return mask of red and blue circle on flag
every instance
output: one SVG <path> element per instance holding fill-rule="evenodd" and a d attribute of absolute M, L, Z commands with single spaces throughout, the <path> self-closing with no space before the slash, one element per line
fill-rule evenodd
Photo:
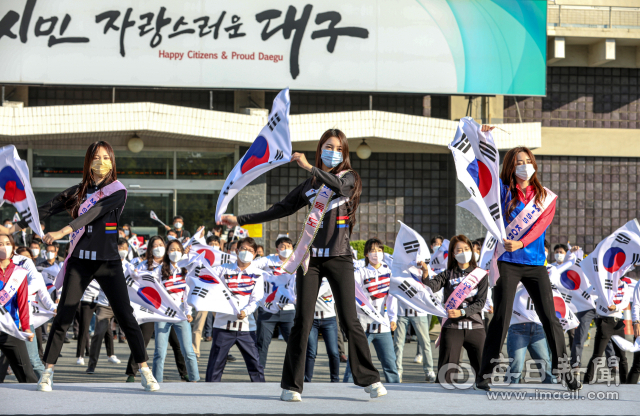
<path fill-rule="evenodd" d="M 619 270 L 624 264 L 626 259 L 626 255 L 623 249 L 618 247 L 610 247 L 605 253 L 603 257 L 603 266 L 608 272 L 613 273 Z"/>
<path fill-rule="evenodd" d="M 201 249 L 196 251 L 198 252 L 196 253 L 200 254 L 204 252 L 204 257 L 209 264 L 209 265 L 213 265 L 215 261 L 215 255 L 213 251 L 205 249 Z"/>
<path fill-rule="evenodd" d="M 5 166 L 0 172 L 0 186 L 4 191 L 3 199 L 13 204 L 17 202 L 20 202 L 26 199 L 26 195 L 25 188 L 16 171 L 11 166 Z"/>
<path fill-rule="evenodd" d="M 214 284 L 219 284 L 220 282 L 214 277 L 210 275 L 202 275 L 198 276 L 199 281 L 200 279 L 203 283 Z"/>
<path fill-rule="evenodd" d="M 477 159 L 475 159 L 468 165 L 467 170 L 468 172 L 478 187 L 483 199 L 488 194 L 492 187 L 493 182 L 491 173 L 488 167 L 482 162 Z"/>
<path fill-rule="evenodd" d="M 138 290 L 138 295 L 147 303 L 157 309 L 162 305 L 161 298 L 160 294 L 152 287 L 143 287 Z"/>
<path fill-rule="evenodd" d="M 566 317 L 567 310 L 567 307 L 564 301 L 561 297 L 555 296 L 554 295 L 553 301 L 554 299 L 554 303 L 556 314 L 556 316 L 560 319 L 562 319 Z"/>
<path fill-rule="evenodd" d="M 581 285 L 581 278 L 579 273 L 573 270 L 567 270 L 561 274 L 560 280 L 563 287 L 570 290 L 578 290 Z"/>
<path fill-rule="evenodd" d="M 270 157 L 269 146 L 267 139 L 262 136 L 258 136 L 247 152 L 244 156 L 241 166 L 241 173 L 243 174 L 256 167 L 260 165 L 264 164 L 268 162 Z"/>

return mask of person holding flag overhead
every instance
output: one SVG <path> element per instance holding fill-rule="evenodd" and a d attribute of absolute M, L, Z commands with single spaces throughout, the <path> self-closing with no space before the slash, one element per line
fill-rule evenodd
<path fill-rule="evenodd" d="M 220 219 L 224 225 L 232 226 L 268 222 L 294 214 L 303 207 L 311 208 L 306 218 L 303 231 L 294 251 L 281 268 L 290 273 L 297 272 L 296 284 L 297 302 L 296 316 L 287 347 L 281 384 L 282 390 L 281 401 L 300 401 L 304 380 L 304 372 L 308 339 L 314 319 L 316 300 L 322 277 L 326 277 L 334 295 L 340 322 L 346 333 L 348 340 L 350 362 L 355 384 L 365 388 L 372 399 L 386 394 L 386 390 L 380 382 L 380 376 L 372 362 L 367 339 L 357 317 L 355 300 L 354 270 L 349 238 L 356 223 L 356 215 L 362 189 L 362 182 L 359 176 L 351 167 L 348 142 L 345 133 L 336 129 L 330 129 L 323 133 L 317 146 L 315 165 L 310 164 L 303 153 L 294 153 L 292 159 L 302 168 L 310 172 L 311 177 L 291 191 L 283 200 L 264 212 L 239 216 L 225 215 Z"/>
<path fill-rule="evenodd" d="M 72 322 L 84 291 L 94 279 L 98 282 L 109 301 L 118 322 L 127 337 L 128 343 L 136 362 L 141 366 L 142 384 L 146 391 L 158 390 L 159 386 L 146 362 L 147 358 L 142 334 L 131 309 L 117 244 L 117 225 L 124 208 L 127 192 L 125 186 L 117 180 L 115 155 L 110 144 L 104 141 L 97 141 L 90 145 L 85 155 L 82 182 L 57 195 L 38 209 L 39 217 L 44 219 L 66 210 L 70 212 L 73 219 L 70 224 L 55 232 L 49 232 L 43 239 L 48 245 L 71 234 L 68 254 L 55 282 L 57 288 L 63 287 L 61 296 L 43 357 L 46 369 L 38 383 L 37 391 L 51 391 L 55 364 L 60 354 L 67 329 Z M 23 219 L 19 226 L 26 226 Z"/>
<path fill-rule="evenodd" d="M 459 178 L 462 173 L 458 165 L 462 154 L 472 149 L 477 159 L 468 166 L 475 166 L 473 177 L 479 185 L 475 188 L 471 185 L 472 193 L 480 192 L 482 198 L 472 198 L 473 205 L 466 206 L 502 243 L 496 247 L 490 269 L 490 281 L 493 286 L 494 316 L 489 325 L 482 355 L 482 364 L 476 376 L 476 389 L 490 390 L 490 382 L 509 328 L 518 283 L 522 282 L 530 296 L 542 324 L 552 355 L 552 366 L 555 372 L 559 367 L 559 359 L 568 360 L 563 331 L 555 310 L 550 279 L 544 266 L 546 261 L 544 244 L 546 229 L 554 218 L 557 195 L 542 186 L 537 175 L 537 165 L 534 154 L 527 147 L 517 147 L 508 151 L 504 158 L 498 187 L 492 173 L 497 170 L 499 161 L 495 156 L 496 148 L 490 133 L 493 128 L 485 125 L 481 127 L 472 121 L 461 126 L 464 133 L 456 134 L 456 139 L 450 147 L 454 153 Z M 583 385 L 568 371 L 563 374 L 562 381 L 566 383 L 569 390 L 579 390 Z M 487 206 L 488 201 L 495 201 L 492 206 Z"/>

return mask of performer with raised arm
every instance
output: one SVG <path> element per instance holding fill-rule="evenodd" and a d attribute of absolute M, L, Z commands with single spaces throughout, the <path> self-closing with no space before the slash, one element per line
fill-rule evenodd
<path fill-rule="evenodd" d="M 545 233 L 555 214 L 556 198 L 552 192 L 542 186 L 537 175 L 537 165 L 535 157 L 527 147 L 516 147 L 506 152 L 500 177 L 500 199 L 503 220 L 507 237 L 504 241 L 504 247 L 499 247 L 497 266 L 500 276 L 493 290 L 494 304 L 494 316 L 489 325 L 482 355 L 482 364 L 476 378 L 476 389 L 490 390 L 490 383 L 494 368 L 499 362 L 499 356 L 509 328 L 515 295 L 519 282 L 523 284 L 530 296 L 545 332 L 552 356 L 552 369 L 558 369 L 559 358 L 566 359 L 566 349 L 562 327 L 556 316 L 551 285 L 545 266 Z M 569 371 L 562 376 L 567 383 L 569 390 L 578 390 L 583 386 Z M 489 132 L 494 128 L 483 124 L 481 132 Z"/>
<path fill-rule="evenodd" d="M 283 200 L 264 212 L 239 216 L 223 215 L 221 223 L 231 226 L 268 222 L 291 215 L 304 207 L 311 208 L 306 218 L 304 229 L 292 255 L 284 263 L 282 268 L 289 272 L 297 271 L 296 285 L 297 291 L 297 311 L 287 347 L 281 384 L 282 390 L 281 401 L 300 401 L 303 388 L 307 344 L 314 318 L 316 300 L 322 277 L 327 277 L 335 299 L 339 317 L 348 339 L 350 363 L 355 384 L 366 388 L 372 398 L 386 395 L 386 390 L 380 382 L 380 376 L 372 362 L 367 340 L 356 314 L 355 297 L 354 270 L 349 241 L 350 235 L 356 222 L 356 214 L 362 189 L 362 183 L 359 176 L 351 167 L 348 142 L 344 133 L 336 129 L 329 129 L 322 135 L 316 149 L 315 166 L 311 165 L 303 153 L 294 153 L 292 159 L 301 167 L 310 172 L 312 176 L 289 193 Z"/>
<path fill-rule="evenodd" d="M 130 349 L 141 369 L 143 387 L 148 391 L 158 390 L 159 386 L 146 362 L 148 360 L 142 335 L 133 313 L 130 303 L 117 244 L 117 226 L 124 208 L 127 193 L 124 185 L 117 180 L 115 157 L 111 145 L 103 140 L 90 145 L 86 152 L 81 183 L 62 192 L 39 208 L 39 217 L 43 220 L 67 209 L 74 220 L 62 229 L 45 235 L 44 242 L 49 245 L 71 233 L 68 255 L 56 281 L 56 287 L 62 287 L 61 297 L 44 354 L 45 370 L 37 385 L 38 391 L 51 391 L 55 364 L 59 356 L 68 327 L 72 322 L 82 296 L 91 281 L 95 279 L 100 285 L 110 303 L 116 318 L 127 338 Z M 23 228 L 28 225 L 23 221 L 17 224 Z"/>

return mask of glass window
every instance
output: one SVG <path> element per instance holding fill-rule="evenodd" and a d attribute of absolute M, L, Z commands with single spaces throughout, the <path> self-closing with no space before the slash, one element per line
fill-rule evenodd
<path fill-rule="evenodd" d="M 147 240 L 152 236 L 158 234 L 164 236 L 166 231 L 158 222 L 150 218 L 150 211 L 154 211 L 160 220 L 169 226 L 173 217 L 173 191 L 159 191 L 156 193 L 149 193 L 129 192 L 127 198 L 125 208 L 119 222 L 120 227 L 125 224 L 131 225 L 133 230 L 137 235 L 142 236 Z"/>
<path fill-rule="evenodd" d="M 219 191 L 204 191 L 200 192 L 194 191 L 186 191 L 182 192 L 178 191 L 177 214 L 183 216 L 185 230 L 189 231 L 192 235 L 196 231 L 199 226 L 204 225 L 209 229 L 215 224 L 215 216 L 216 206 L 219 194 Z"/>
<path fill-rule="evenodd" d="M 118 178 L 167 179 L 173 179 L 173 152 L 151 151 L 145 151 L 135 154 L 128 151 L 115 150 Z M 33 149 L 33 177 L 50 177 L 67 178 L 72 177 L 81 179 L 83 171 L 84 159 L 86 150 L 63 150 Z"/>
<path fill-rule="evenodd" d="M 211 179 L 224 180 L 228 175 L 234 166 L 234 152 L 177 152 L 177 179 Z"/>

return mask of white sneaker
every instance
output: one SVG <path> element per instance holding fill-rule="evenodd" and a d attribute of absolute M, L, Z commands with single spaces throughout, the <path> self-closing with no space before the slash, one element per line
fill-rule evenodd
<path fill-rule="evenodd" d="M 435 382 L 436 378 L 436 375 L 434 371 L 429 371 L 427 375 L 426 376 L 426 381 L 429 382 Z"/>
<path fill-rule="evenodd" d="M 122 361 L 118 359 L 117 356 L 113 355 L 108 357 L 108 362 L 111 363 L 116 364 L 120 364 L 121 362 Z"/>
<path fill-rule="evenodd" d="M 381 382 L 378 382 L 364 388 L 365 392 L 370 394 L 370 398 L 375 398 L 383 396 L 387 394 L 387 390 L 386 389 L 382 384 Z"/>
<path fill-rule="evenodd" d="M 285 389 L 283 389 L 280 398 L 281 401 L 290 402 L 301 402 L 301 397 L 300 393 L 293 391 Z"/>
<path fill-rule="evenodd" d="M 146 391 L 158 391 L 160 388 L 159 384 L 153 375 L 152 370 L 148 367 L 143 367 L 139 369 L 139 371 L 142 377 L 141 383 L 145 390 Z"/>
<path fill-rule="evenodd" d="M 422 364 L 423 362 L 423 358 L 422 354 L 417 354 L 414 359 L 414 363 Z"/>
<path fill-rule="evenodd" d="M 83 365 L 84 367 L 85 363 L 84 359 L 85 358 L 82 357 L 78 358 L 78 359 L 76 363 L 79 365 Z"/>
<path fill-rule="evenodd" d="M 53 369 L 46 369 L 42 374 L 42 375 L 37 385 L 37 391 L 47 392 L 51 392 L 52 390 L 52 381 L 54 372 Z"/>

